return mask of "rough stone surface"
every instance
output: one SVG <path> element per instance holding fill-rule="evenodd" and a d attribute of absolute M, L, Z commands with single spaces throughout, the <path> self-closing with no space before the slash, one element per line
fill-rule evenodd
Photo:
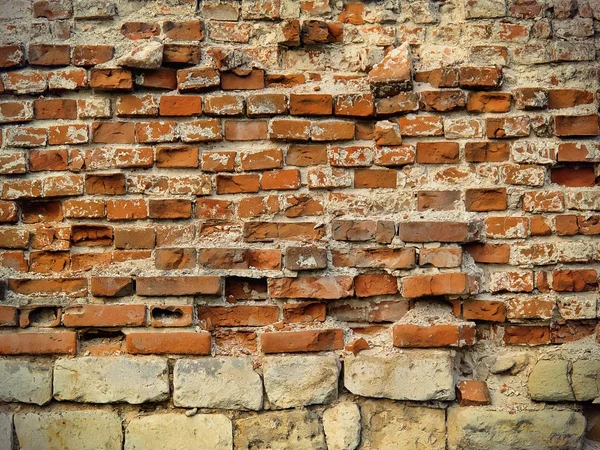
<path fill-rule="evenodd" d="M 163 401 L 169 397 L 168 369 L 166 360 L 153 357 L 84 357 L 73 359 L 61 359 L 56 362 L 54 373 L 54 397 L 58 400 L 91 403 L 103 403 L 124 402 L 134 404 Z"/>
<path fill-rule="evenodd" d="M 486 450 L 492 448 L 496 450 L 512 450 L 520 448 L 531 450 L 550 450 L 581 449 L 583 434 L 585 430 L 585 419 L 583 415 L 577 412 L 556 410 L 524 411 L 513 413 L 506 411 L 494 411 L 483 408 L 469 407 L 465 408 L 449 408 L 447 420 L 448 434 L 448 450 Z"/>
<path fill-rule="evenodd" d="M 221 414 L 199 414 L 189 417 L 183 414 L 170 413 L 166 414 L 156 414 L 134 418 L 127 424 L 124 450 L 230 450 L 232 446 L 232 424 L 229 418 Z"/>
<path fill-rule="evenodd" d="M 368 356 L 363 354 L 345 359 L 344 385 L 352 393 L 367 397 L 386 398 L 398 400 L 453 400 L 455 396 L 455 383 L 452 356 L 450 352 L 442 351 L 408 351 L 392 355 L 378 356 Z"/>
<path fill-rule="evenodd" d="M 144 69 L 156 69 L 161 66 L 163 58 L 163 43 L 152 41 L 136 47 L 127 54 L 121 57 L 117 61 L 118 65 L 126 67 Z"/>
<path fill-rule="evenodd" d="M 322 428 L 315 413 L 308 410 L 291 410 L 285 411 L 266 412 L 262 414 L 234 420 L 234 448 L 247 449 L 284 450 L 326 450 L 327 448 Z"/>
<path fill-rule="evenodd" d="M 571 401 L 575 399 L 568 377 L 569 367 L 569 362 L 564 360 L 540 360 L 534 366 L 529 377 L 528 384 L 529 393 L 532 399 L 538 401 Z"/>
<path fill-rule="evenodd" d="M 338 394 L 338 381 L 340 369 L 340 365 L 336 357 L 329 356 L 276 356 L 266 358 L 263 365 L 263 374 L 266 394 L 271 405 L 280 408 L 285 408 L 317 404 L 329 403 L 335 400 Z"/>
<path fill-rule="evenodd" d="M 121 420 L 116 412 L 93 410 L 78 411 L 47 412 L 33 413 L 16 413 L 14 419 L 15 429 L 21 450 L 120 450 L 122 446 L 122 437 Z"/>
<path fill-rule="evenodd" d="M 598 401 L 600 398 L 600 360 L 578 360 L 573 363 L 571 376 L 573 392 L 577 401 Z"/>
<path fill-rule="evenodd" d="M 366 450 L 391 450 L 395 449 L 416 450 L 426 449 L 431 450 L 445 450 L 445 411 L 440 409 L 421 407 L 413 407 L 389 401 L 376 401 L 370 400 L 361 404 L 361 411 L 363 431 L 361 449 Z"/>
<path fill-rule="evenodd" d="M 52 398 L 52 370 L 49 364 L 43 364 L 34 362 L 19 360 L 0 360 L 0 379 L 3 380 L 0 384 L 0 401 L 7 402 L 16 402 L 31 403 L 42 405 L 49 402 Z"/>
<path fill-rule="evenodd" d="M 0 450 L 13 450 L 13 415 L 8 413 L 0 413 Z"/>
<path fill-rule="evenodd" d="M 323 426 L 328 450 L 353 450 L 357 448 L 361 440 L 361 427 L 360 423 L 361 419 L 360 409 L 356 403 L 348 402 L 342 402 L 326 410 L 323 415 Z"/>
<path fill-rule="evenodd" d="M 174 369 L 174 389 L 173 398 L 175 406 L 236 409 L 261 410 L 263 402 L 263 392 L 262 381 L 259 374 L 254 371 L 251 359 L 247 358 L 205 358 L 192 360 L 177 360 Z"/>

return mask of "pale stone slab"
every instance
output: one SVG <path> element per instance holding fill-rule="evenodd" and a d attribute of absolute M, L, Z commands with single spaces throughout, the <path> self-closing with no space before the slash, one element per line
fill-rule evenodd
<path fill-rule="evenodd" d="M 427 351 L 415 350 L 391 355 L 377 356 L 369 356 L 360 354 L 355 357 L 351 356 L 345 359 L 345 366 L 344 383 L 347 389 L 354 394 L 369 397 L 419 401 L 436 400 L 455 400 L 455 379 L 452 353 L 445 351 Z"/>
<path fill-rule="evenodd" d="M 112 357 L 87 357 L 71 359 L 61 359 L 56 362 L 54 373 L 54 397 L 58 400 L 65 400 L 89 403 L 109 403 L 124 402 L 134 404 L 163 401 L 169 398 L 169 370 L 165 359 L 150 357 Z"/>
<path fill-rule="evenodd" d="M 29 361 L 21 360 L 8 360 L 4 359 L 0 361 L 0 389 L 0 402 L 14 402 L 31 403 L 42 405 L 49 402 L 52 397 L 52 370 L 51 366 Z"/>
<path fill-rule="evenodd" d="M 221 414 L 200 414 L 190 417 L 183 414 L 168 413 L 170 414 L 156 414 L 148 416 L 135 418 L 127 425 L 124 450 L 229 450 L 233 448 L 233 435 L 232 424 L 228 417 Z"/>
<path fill-rule="evenodd" d="M 600 398 L 600 360 L 579 360 L 573 363 L 571 379 L 572 379 L 572 387 L 577 401 L 592 401 Z"/>
<path fill-rule="evenodd" d="M 445 411 L 440 409 L 421 407 L 412 407 L 387 400 L 368 400 L 361 405 L 362 428 L 363 426 L 361 450 L 419 450 L 423 449 L 432 450 L 444 450 L 446 445 Z"/>
<path fill-rule="evenodd" d="M 578 450 L 582 448 L 582 442 L 585 429 L 586 421 L 583 415 L 574 411 L 558 410 L 523 411 L 514 413 L 506 411 L 494 411 L 477 407 L 449 408 L 447 421 L 448 431 L 448 450 L 513 450 L 517 449 L 538 450 Z"/>
<path fill-rule="evenodd" d="M 323 424 L 326 440 L 328 450 L 355 450 L 360 443 L 361 437 L 361 427 L 360 423 L 361 419 L 360 409 L 356 403 L 348 402 L 342 402 L 335 406 L 326 410 L 323 415 Z"/>
<path fill-rule="evenodd" d="M 305 410 L 284 410 L 280 411 L 267 412 L 233 421 L 235 428 L 234 437 L 234 444 L 236 449 L 286 450 L 327 450 L 326 446 L 323 431 L 318 418 L 314 412 Z"/>
<path fill-rule="evenodd" d="M 122 431 L 121 420 L 116 412 L 84 410 L 73 411 L 34 413 L 16 413 L 14 419 L 16 432 L 21 450 L 122 450 Z"/>
<path fill-rule="evenodd" d="M 263 366 L 263 373 L 266 393 L 271 405 L 280 408 L 285 408 L 309 405 L 330 403 L 336 399 L 338 394 L 338 381 L 340 370 L 339 360 L 332 356 L 277 356 L 265 358 Z"/>
<path fill-rule="evenodd" d="M 575 400 L 568 377 L 569 365 L 568 361 L 562 360 L 541 360 L 536 363 L 531 372 L 528 381 L 528 387 L 530 395 L 533 400 L 554 402 L 559 401 L 570 401 Z"/>
<path fill-rule="evenodd" d="M 253 364 L 251 358 L 203 358 L 201 359 L 193 359 L 177 360 L 174 369 L 174 388 L 173 401 L 176 406 L 232 409 L 261 410 L 263 402 L 263 389 L 261 377 L 253 368 Z"/>
<path fill-rule="evenodd" d="M 8 413 L 0 413 L 0 450 L 13 450 L 13 415 Z"/>

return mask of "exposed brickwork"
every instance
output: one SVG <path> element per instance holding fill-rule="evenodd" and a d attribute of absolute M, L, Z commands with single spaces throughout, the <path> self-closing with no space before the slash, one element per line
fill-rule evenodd
<path fill-rule="evenodd" d="M 599 335 L 600 205 L 600 140 L 597 56 L 600 2 L 589 0 L 453 0 L 447 1 L 195 0 L 10 0 L 0 6 L 0 372 L 0 448 L 53 448 L 148 448 L 163 437 L 174 448 L 246 449 L 251 448 L 345 449 L 412 448 L 454 449 L 481 448 L 494 441 L 502 448 L 581 448 L 585 419 L 577 402 L 598 402 Z M 588 439 L 600 441 L 594 410 L 583 408 L 590 421 Z M 521 420 L 533 428 L 509 436 L 506 424 Z M 184 418 L 182 408 L 199 408 L 197 417 Z M 540 408 L 539 402 L 561 402 L 558 409 Z M 481 421 L 465 411 L 481 406 Z M 110 403 L 104 408 L 77 404 Z"/>

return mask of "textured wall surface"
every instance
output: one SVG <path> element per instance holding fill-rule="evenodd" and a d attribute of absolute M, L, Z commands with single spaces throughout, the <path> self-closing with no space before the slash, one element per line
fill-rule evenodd
<path fill-rule="evenodd" d="M 599 131 L 598 117 L 600 0 L 390 0 L 386 1 L 268 0 L 0 0 L 0 450 L 81 449 L 291 449 L 368 450 L 401 449 L 530 450 L 600 448 L 600 344 L 598 340 L 600 244 Z"/>

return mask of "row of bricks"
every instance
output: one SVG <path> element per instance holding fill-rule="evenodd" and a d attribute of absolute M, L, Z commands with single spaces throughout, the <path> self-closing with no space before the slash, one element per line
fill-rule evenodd
<path fill-rule="evenodd" d="M 355 301 L 347 300 L 324 303 L 312 301 L 296 303 L 284 303 L 279 306 L 251 304 L 232 306 L 148 305 L 150 315 L 146 316 L 146 306 L 134 304 L 114 305 L 84 305 L 63 307 L 54 305 L 0 306 L 0 327 L 26 327 L 51 328 L 63 325 L 69 327 L 133 327 L 149 325 L 156 328 L 200 326 L 204 329 L 211 330 L 220 327 L 260 327 L 273 325 L 281 328 L 279 321 L 288 324 L 303 324 L 315 322 L 325 322 L 327 318 L 353 323 L 377 323 L 396 322 L 404 318 L 408 311 L 417 307 L 416 300 L 391 300 L 379 299 L 371 301 L 362 299 Z M 530 295 L 519 294 L 502 300 L 456 299 L 449 300 L 452 315 L 458 319 L 499 323 L 508 321 L 515 322 L 533 320 L 561 322 L 559 321 L 587 320 L 587 324 L 594 324 L 597 317 L 596 304 L 591 297 L 579 302 L 573 300 L 572 296 Z M 237 282 L 228 287 L 232 292 L 240 288 L 241 283 Z"/>
<path fill-rule="evenodd" d="M 172 121 L 138 122 L 92 122 L 90 131 L 87 123 L 76 123 L 44 127 L 20 126 L 6 127 L 4 142 L 6 146 L 30 148 L 59 145 L 74 145 L 91 143 L 106 144 L 163 143 L 181 141 L 185 143 L 231 141 L 253 141 L 266 139 L 288 141 L 334 141 L 366 138 L 375 139 L 378 145 L 396 146 L 402 143 L 402 137 L 435 137 L 444 136 L 444 118 L 437 116 L 407 116 L 396 120 L 363 125 L 351 121 L 335 120 L 309 120 L 286 118 L 275 118 L 271 120 L 223 120 L 209 118 L 179 123 Z M 555 136 L 562 137 L 592 137 L 600 134 L 597 114 L 576 116 L 555 116 L 553 121 L 542 119 L 545 137 Z M 485 119 L 485 135 L 491 139 L 528 138 L 537 123 L 526 115 L 501 118 L 493 117 Z M 458 134 L 452 133 L 453 137 L 482 138 L 479 120 L 462 119 L 454 124 Z M 458 148 L 456 143 L 436 143 L 441 147 Z M 356 152 L 364 152 L 364 147 L 349 147 Z M 464 127 L 471 127 L 465 135 Z"/>
<path fill-rule="evenodd" d="M 509 174 L 505 181 L 510 182 L 511 174 L 520 173 L 519 169 L 539 171 L 544 169 L 531 164 L 551 165 L 557 162 L 568 163 L 574 162 L 591 163 L 599 162 L 600 145 L 594 142 L 530 143 L 518 142 L 511 147 L 507 142 L 488 141 L 484 142 L 466 142 L 462 148 L 458 142 L 422 142 L 415 145 L 383 146 L 370 147 L 366 146 L 339 147 L 320 144 L 290 144 L 285 151 L 281 148 L 269 148 L 264 150 L 242 151 L 225 150 L 221 151 L 199 151 L 199 147 L 178 145 L 151 147 L 103 147 L 92 149 L 67 149 L 35 150 L 6 152 L 0 156 L 0 173 L 6 175 L 22 174 L 27 172 L 56 171 L 80 171 L 119 168 L 125 169 L 158 167 L 163 168 L 198 168 L 206 172 L 258 171 L 283 168 L 284 162 L 288 166 L 304 167 L 329 165 L 342 168 L 378 166 L 399 167 L 415 163 L 424 164 L 458 163 L 463 159 L 470 163 L 506 163 L 513 159 L 515 163 L 499 165 Z M 579 177 L 572 173 L 563 180 L 576 181 Z M 307 171 L 318 173 L 324 167 L 311 167 Z M 584 166 L 579 174 L 588 173 L 591 166 Z M 312 182 L 314 177 L 308 176 L 309 187 L 319 185 Z"/>
<path fill-rule="evenodd" d="M 24 94 L 43 93 L 52 86 L 52 90 L 77 90 L 88 86 L 99 91 L 132 91 L 134 84 L 149 88 L 177 89 L 181 92 L 207 91 L 212 89 L 231 90 L 259 90 L 269 86 L 276 87 L 282 83 L 284 88 L 306 83 L 308 74 L 310 80 L 321 81 L 321 75 L 316 73 L 284 75 L 276 73 L 267 73 L 262 69 L 251 69 L 223 71 L 208 67 L 199 67 L 174 70 L 167 67 L 145 72 L 134 78 L 133 70 L 122 68 L 106 68 L 92 67 L 88 72 L 83 68 L 60 69 L 49 71 L 28 69 L 5 72 L 2 77 L 3 91 L 14 94 Z M 456 73 L 457 81 L 445 80 L 441 83 L 431 79 L 432 71 L 426 71 L 415 77 L 416 82 L 428 82 L 444 86 L 455 85 L 464 89 L 481 90 L 499 89 L 502 85 L 502 69 L 494 66 L 461 66 Z M 340 84 L 368 82 L 366 76 L 349 75 L 343 76 L 339 75 L 336 80 Z M 201 47 L 197 47 L 199 56 Z M 402 91 L 411 90 L 406 87 Z M 146 75 L 151 79 L 146 81 Z M 172 61 L 179 63 L 183 61 Z"/>
<path fill-rule="evenodd" d="M 282 168 L 284 164 L 288 166 L 306 167 L 328 165 L 344 168 L 377 166 L 396 167 L 413 164 L 452 164 L 464 161 L 471 163 L 481 163 L 485 162 L 504 163 L 513 159 L 515 163 L 499 165 L 508 168 L 536 168 L 532 164 L 551 165 L 557 162 L 571 162 L 594 163 L 600 161 L 596 155 L 600 150 L 600 144 L 593 142 L 544 142 L 538 143 L 518 142 L 511 146 L 508 142 L 500 141 L 466 142 L 462 147 L 458 142 L 445 141 L 387 146 L 329 146 L 322 144 L 290 144 L 284 153 L 282 148 L 246 151 L 224 150 L 220 151 L 202 150 L 198 146 L 178 145 L 163 145 L 155 147 L 100 147 L 93 149 L 69 149 L 63 148 L 47 150 L 7 151 L 0 155 L 0 173 L 6 175 L 30 172 L 70 170 L 74 172 L 115 168 L 152 168 L 155 164 L 159 168 L 198 168 L 206 172 L 257 171 Z"/>
<path fill-rule="evenodd" d="M 209 355 L 212 349 L 211 333 L 179 331 L 167 332 L 131 332 L 126 333 L 125 342 L 112 346 L 112 352 L 125 351 L 134 354 L 186 354 Z M 472 345 L 476 342 L 476 328 L 468 322 L 465 326 L 453 324 L 424 326 L 405 324 L 398 324 L 393 327 L 393 345 L 403 348 L 433 348 Z M 263 332 L 259 336 L 261 351 L 266 354 L 277 353 L 314 352 L 341 350 L 345 348 L 344 333 L 342 329 L 312 329 L 297 331 Z M 58 331 L 54 332 L 37 332 L 1 333 L 0 354 L 5 355 L 31 354 L 35 355 L 60 354 L 77 354 L 77 333 L 72 331 Z M 495 327 L 496 340 L 507 345 L 538 345 L 557 344 L 568 342 L 595 334 L 596 330 L 584 325 L 567 330 L 559 328 L 553 330 L 547 325 L 505 325 Z M 369 347 L 368 341 L 359 338 L 358 342 L 349 342 L 346 351 L 359 351 Z M 563 333 L 575 330 L 578 334 L 564 337 Z"/>
<path fill-rule="evenodd" d="M 399 187 L 398 177 L 405 173 L 394 169 L 373 169 L 357 168 L 351 171 L 321 167 L 312 167 L 307 170 L 303 181 L 302 172 L 296 168 L 266 171 L 259 174 L 211 175 L 207 174 L 175 176 L 157 175 L 142 176 L 138 174 L 112 173 L 80 175 L 54 175 L 45 179 L 4 181 L 0 196 L 4 200 L 82 195 L 118 195 L 147 193 L 148 187 L 152 187 L 151 195 L 184 195 L 205 196 L 213 194 L 235 194 L 277 190 L 282 191 L 297 190 L 305 186 L 312 190 L 335 188 L 376 189 L 380 188 L 395 189 Z M 503 187 L 495 188 L 467 188 L 462 196 L 461 191 L 450 189 L 441 190 L 427 189 L 416 191 L 416 209 L 420 211 L 429 210 L 456 210 L 465 207 L 467 211 L 483 211 L 504 210 L 508 208 L 508 196 L 522 195 L 524 211 L 533 211 L 532 200 L 539 192 L 521 192 Z M 539 187 L 556 185 L 574 188 L 597 186 L 598 179 L 594 165 L 557 167 L 550 170 L 542 166 L 504 164 L 497 167 L 499 176 L 492 176 L 487 180 L 497 185 Z M 98 218 L 108 215 L 109 220 L 129 220 L 150 218 L 170 218 L 160 216 L 161 204 L 170 200 L 131 198 L 105 201 L 100 199 L 88 200 L 94 211 L 89 217 Z M 314 203 L 311 209 L 289 217 L 304 215 L 321 215 L 325 210 L 325 203 L 320 194 L 282 197 L 283 204 L 276 195 L 266 198 L 270 212 L 276 213 L 301 201 Z M 197 152 L 177 148 L 160 148 L 157 166 L 172 168 L 191 167 Z M 239 212 L 241 218 L 254 217 L 246 212 L 258 207 L 258 217 L 267 210 L 259 207 L 263 198 L 247 197 L 239 201 Z M 3 200 L 0 205 L 0 222 L 17 221 L 16 208 Z M 229 160 L 214 160 L 215 154 L 203 158 L 203 166 L 220 171 L 218 166 L 233 165 L 234 154 L 228 153 Z M 0 157 L 0 163 L 11 164 L 11 174 L 27 173 L 26 163 L 21 159 L 4 159 Z M 224 202 L 223 217 L 211 217 L 227 219 L 233 205 Z M 178 205 L 191 204 L 190 200 L 173 200 L 173 210 Z M 47 155 L 33 155 L 34 166 Z M 60 209 L 60 203 L 48 204 L 53 210 Z M 202 203 L 212 203 L 200 200 L 195 205 L 202 211 Z M 568 200 L 570 207 L 577 208 L 577 201 Z M 44 209 L 44 204 L 34 204 L 29 207 Z M 190 213 L 171 217 L 175 218 L 190 217 Z M 69 217 L 88 217 L 84 214 L 78 216 L 70 213 Z M 209 218 L 201 211 L 197 217 Z M 405 201 L 408 210 L 412 202 Z M 151 210 L 147 214 L 148 203 Z"/>
<path fill-rule="evenodd" d="M 399 277 L 382 273 L 374 273 L 355 275 L 303 276 L 295 278 L 268 278 L 268 293 L 271 298 L 298 299 L 341 299 L 355 296 L 359 298 L 387 295 L 397 295 L 400 291 L 398 284 L 402 285 L 401 291 L 404 298 L 415 298 L 433 296 L 458 296 L 476 293 L 480 291 L 501 292 L 534 292 L 534 271 L 500 271 L 490 273 L 487 288 L 480 287 L 479 280 L 461 272 L 455 272 Z M 92 277 L 89 285 L 92 295 L 114 297 L 136 295 L 153 297 L 168 296 L 196 296 L 201 295 L 218 296 L 223 294 L 221 278 L 217 276 L 158 276 L 146 277 Z M 598 290 L 597 273 L 595 269 L 557 269 L 550 272 L 537 272 L 535 287 L 541 292 L 589 292 Z M 85 297 L 88 293 L 88 278 L 47 278 L 41 279 L 9 278 L 8 289 L 15 294 L 30 295 L 48 295 L 65 294 L 71 297 Z M 592 307 L 595 318 L 595 303 Z"/>
<path fill-rule="evenodd" d="M 377 248 L 331 249 L 331 263 L 328 264 L 328 251 L 322 247 L 290 247 L 285 249 L 285 263 L 282 263 L 282 251 L 277 249 L 211 248 L 158 248 L 153 255 L 138 255 L 138 260 L 152 259 L 157 270 L 180 270 L 197 268 L 227 270 L 273 270 L 310 271 L 344 267 L 367 268 L 408 269 L 415 267 L 418 259 L 419 266 L 432 266 L 440 268 L 459 267 L 462 261 L 462 248 L 444 247 L 436 249 L 420 249 L 418 255 L 413 247 L 395 249 Z M 577 242 L 566 240 L 556 243 L 520 243 L 516 245 L 480 243 L 466 245 L 465 249 L 476 263 L 491 264 L 511 264 L 515 266 L 542 266 L 600 261 L 600 246 L 593 241 Z M 27 258 L 24 252 L 17 251 L 0 253 L 0 265 L 18 271 L 48 274 L 89 270 L 89 264 L 94 262 L 100 267 L 105 266 L 116 257 L 111 252 L 93 253 L 69 253 L 61 248 L 60 251 L 31 251 Z M 115 231 L 114 245 L 116 249 L 153 249 L 153 232 L 146 230 L 126 230 Z"/>
<path fill-rule="evenodd" d="M 0 222 L 31 224 L 43 222 L 55 223 L 68 219 L 107 219 L 111 221 L 129 221 L 149 218 L 160 219 L 183 219 L 193 217 L 201 219 L 222 220 L 233 220 L 236 203 L 228 200 L 198 199 L 195 204 L 195 213 L 192 214 L 190 201 L 134 198 L 130 199 L 94 199 L 76 199 L 29 202 L 0 201 Z M 522 238 L 530 236 L 546 236 L 554 234 L 561 236 L 586 235 L 598 235 L 598 215 L 562 214 L 550 217 L 535 216 L 531 217 L 488 217 L 485 221 L 487 227 L 483 234 L 489 238 Z M 299 196 L 246 197 L 237 203 L 237 216 L 243 219 L 260 217 L 264 214 L 274 215 L 281 211 L 287 218 L 321 215 L 326 211 L 325 197 Z M 375 233 L 376 221 L 341 219 L 335 221 L 332 230 L 334 239 L 341 240 L 389 242 L 389 239 L 377 237 Z M 418 190 L 416 194 L 418 211 L 435 210 L 458 210 L 456 203 L 461 201 L 460 191 L 442 191 Z M 484 198 L 485 190 L 469 190 L 467 197 L 469 204 L 480 195 Z M 524 197 L 527 211 L 534 211 L 535 197 Z M 380 225 L 390 230 L 387 234 L 396 235 L 389 225 Z M 545 200 L 554 200 L 551 195 L 540 197 Z M 340 223 L 343 227 L 345 238 L 338 228 Z M 167 213 L 172 210 L 181 212 L 179 214 Z M 219 208 L 219 213 L 209 212 Z M 513 228 L 513 233 L 505 231 Z"/>
<path fill-rule="evenodd" d="M 327 212 L 339 215 L 346 205 L 356 214 L 373 213 L 378 211 L 363 205 L 365 198 L 357 194 L 327 193 L 325 197 L 305 195 L 284 197 L 281 204 L 277 196 L 251 197 L 237 201 L 214 199 L 151 198 L 146 201 L 138 198 L 103 200 L 105 199 L 65 200 L 65 210 L 69 218 L 104 218 L 109 207 L 111 220 L 136 220 L 145 218 L 179 220 L 194 218 L 213 220 L 233 220 L 236 208 L 243 218 L 259 218 L 263 215 L 273 217 L 281 211 L 286 218 L 322 215 Z M 486 212 L 511 210 L 537 213 L 548 212 L 559 213 L 566 210 L 595 211 L 600 210 L 600 202 L 593 191 L 572 188 L 561 190 L 510 190 L 511 204 L 509 205 L 509 192 L 506 187 L 494 188 L 466 189 L 464 204 L 467 211 Z M 75 175 L 49 177 L 43 180 L 6 181 L 2 186 L 2 200 L 10 200 L 79 196 L 84 193 L 84 177 Z M 410 195 L 405 191 L 393 191 L 400 196 L 389 208 L 379 207 L 379 213 L 396 213 L 400 211 L 430 211 L 460 210 L 463 202 L 462 196 L 452 191 L 423 191 L 418 195 Z M 163 184 L 163 194 L 210 195 L 211 181 L 202 177 L 184 177 L 172 179 L 164 178 L 160 179 L 145 178 L 137 181 L 152 186 L 153 181 Z M 261 187 L 260 177 L 255 175 L 217 175 L 217 194 L 258 193 Z M 121 195 L 127 193 L 117 174 L 95 175 L 89 178 L 87 192 L 94 195 Z M 262 177 L 262 189 L 296 190 L 300 188 L 300 176 L 296 170 L 282 170 L 272 174 L 267 173 Z M 378 180 L 377 176 L 390 176 L 389 171 L 358 171 L 355 180 L 362 180 L 360 188 L 394 188 L 395 184 L 383 184 L 388 179 Z M 19 220 L 18 203 L 11 201 L 0 201 L 0 222 L 13 223 Z M 59 201 L 29 205 L 33 209 L 37 208 L 46 216 L 60 218 L 64 216 Z M 577 183 L 559 182 L 561 186 L 595 186 L 592 171 L 574 169 L 572 173 L 577 176 Z M 248 236 L 261 228 L 272 238 L 282 238 L 277 230 L 264 228 L 261 224 L 244 223 L 244 234 Z M 323 229 L 305 234 L 308 240 L 324 238 Z M 177 184 L 183 182 L 191 185 L 177 190 Z M 282 223 L 273 227 L 293 228 Z M 104 182 L 108 184 L 105 188 L 96 183 Z M 560 171 L 569 176 L 571 171 Z M 332 185 L 318 188 L 336 187 Z M 134 194 L 141 191 L 133 189 Z"/>
<path fill-rule="evenodd" d="M 333 9 L 328 1 L 301 1 L 296 9 L 291 11 L 282 4 L 269 2 L 259 2 L 252 0 L 243 0 L 239 2 L 223 2 L 207 1 L 198 6 L 198 12 L 203 18 L 218 21 L 235 21 L 241 18 L 245 20 L 275 20 L 283 18 L 298 17 L 300 14 L 333 17 L 343 23 L 360 24 L 367 22 L 378 22 L 390 20 L 384 12 L 391 12 L 393 8 L 354 2 L 338 5 Z M 586 18 L 599 17 L 596 3 L 583 1 L 554 2 L 551 7 L 542 1 L 538 0 L 523 2 L 496 1 L 492 6 L 481 0 L 474 0 L 465 3 L 465 15 L 467 19 L 484 19 L 506 17 L 521 19 L 538 19 L 546 15 L 559 19 L 567 19 L 577 17 Z M 53 3 L 43 0 L 35 0 L 32 5 L 31 13 L 34 18 L 44 18 L 50 20 L 63 20 L 73 17 L 77 19 L 111 20 L 118 16 L 115 2 L 104 2 L 93 8 L 88 8 L 85 2 L 74 4 L 57 2 Z M 414 12 L 416 23 L 432 23 L 431 14 Z M 191 1 L 189 13 L 195 5 Z M 422 22 L 416 19 L 423 16 Z M 420 4 L 415 10 L 420 11 Z M 166 9 L 165 14 L 172 10 Z"/>
<path fill-rule="evenodd" d="M 404 242 L 425 243 L 429 242 L 460 243 L 475 241 L 485 237 L 489 239 L 522 239 L 531 236 L 574 236 L 578 234 L 593 236 L 600 233 L 599 218 L 596 214 L 591 216 L 564 214 L 553 218 L 540 216 L 526 217 L 490 217 L 482 222 L 474 222 L 472 227 L 460 222 L 412 222 L 400 224 L 399 229 L 390 221 L 335 220 L 331 228 L 331 238 L 341 241 L 391 243 L 396 235 Z M 42 228 L 4 227 L 0 229 L 0 248 L 25 249 L 31 244 L 33 249 L 40 249 L 39 243 L 46 240 L 41 237 L 48 232 L 53 236 L 49 241 L 59 240 L 64 242 L 58 250 L 67 250 L 71 244 L 83 246 L 99 246 L 119 244 L 119 248 L 148 248 L 187 244 L 195 238 L 202 238 L 204 234 L 203 226 L 163 224 L 151 227 L 114 227 L 106 225 L 76 224 Z M 244 237 L 251 242 L 268 242 L 280 240 L 308 240 L 319 241 L 326 237 L 328 230 L 316 223 L 288 222 L 251 222 L 244 224 Z M 56 214 L 55 203 L 50 203 L 47 210 L 33 209 L 33 213 L 39 211 L 42 216 L 52 221 L 60 220 L 62 216 Z M 85 208 L 86 204 L 75 204 L 67 206 Z"/>
<path fill-rule="evenodd" d="M 471 112 L 504 113 L 511 111 L 513 94 L 501 92 L 465 92 L 453 89 L 402 93 L 390 98 L 374 100 L 371 93 L 339 94 L 334 96 L 330 94 L 291 94 L 275 93 L 253 94 L 246 96 L 239 94 L 185 95 L 164 95 L 160 97 L 152 94 L 121 96 L 115 99 L 115 113 L 117 117 L 197 116 L 203 113 L 207 115 L 257 117 L 290 113 L 292 115 L 328 115 L 362 117 L 381 116 L 422 110 L 427 111 L 446 112 L 464 109 Z M 49 98 L 30 101 L 0 102 L 1 123 L 26 122 L 34 119 L 45 120 L 86 118 L 89 107 L 87 100 Z M 515 90 L 516 108 L 522 110 L 543 109 L 547 108 L 554 110 L 589 105 L 595 102 L 595 94 L 589 91 L 566 89 L 552 89 L 521 88 Z M 103 118 L 110 117 L 110 98 L 98 99 L 98 108 Z"/>

